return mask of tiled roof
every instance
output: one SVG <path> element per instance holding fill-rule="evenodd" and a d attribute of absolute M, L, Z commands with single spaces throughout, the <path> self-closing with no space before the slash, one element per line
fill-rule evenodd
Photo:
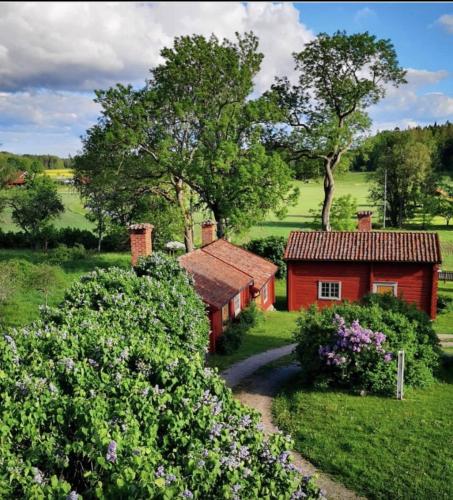
<path fill-rule="evenodd" d="M 202 248 L 202 251 L 211 255 L 249 275 L 253 278 L 255 287 L 261 289 L 264 285 L 278 270 L 277 266 L 265 259 L 242 248 L 232 244 L 223 239 L 219 239 L 208 245 Z"/>
<path fill-rule="evenodd" d="M 224 305 L 245 287 L 251 285 L 253 280 L 249 275 L 244 273 L 230 265 L 205 252 L 202 248 L 181 256 L 179 259 L 180 264 L 193 276 L 197 292 L 206 303 L 220 309 Z"/>
<path fill-rule="evenodd" d="M 288 260 L 342 261 L 406 262 L 435 263 L 441 263 L 441 254 L 439 241 L 437 233 L 417 232 L 390 232 L 367 231 L 344 232 L 292 231 L 286 247 L 284 258 Z"/>

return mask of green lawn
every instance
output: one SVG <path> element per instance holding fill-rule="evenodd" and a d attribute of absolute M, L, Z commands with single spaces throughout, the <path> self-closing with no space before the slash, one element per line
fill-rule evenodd
<path fill-rule="evenodd" d="M 59 186 L 58 190 L 61 195 L 63 203 L 65 207 L 65 212 L 53 222 L 56 228 L 65 227 L 72 227 L 82 229 L 91 229 L 94 225 L 85 218 L 85 212 L 79 195 L 73 187 L 69 186 Z M 4 231 L 18 231 L 19 229 L 12 221 L 10 216 L 11 212 L 7 208 L 0 216 L 0 228 Z"/>
<path fill-rule="evenodd" d="M 7 327 L 25 325 L 38 318 L 39 313 L 39 306 L 45 303 L 45 293 L 40 288 L 35 279 L 36 272 L 40 270 L 40 265 L 49 262 L 45 253 L 22 250 L 0 250 L 0 263 L 7 261 L 13 265 L 16 261 L 16 267 L 19 271 L 15 279 L 16 289 L 13 294 L 5 303 L 0 305 L 0 326 Z M 62 300 L 65 289 L 83 274 L 92 270 L 96 267 L 106 268 L 111 266 L 130 267 L 130 256 L 126 253 L 106 253 L 104 254 L 89 254 L 86 259 L 68 261 L 57 265 L 50 265 L 55 275 L 53 282 L 48 291 L 48 305 L 56 305 Z"/>
<path fill-rule="evenodd" d="M 424 390 L 408 390 L 404 401 L 388 398 L 370 396 L 362 397 L 334 390 L 316 391 L 306 389 L 288 390 L 275 399 L 273 408 L 276 425 L 292 435 L 296 443 L 296 449 L 322 470 L 331 474 L 347 486 L 370 499 L 402 499 L 406 500 L 439 499 L 452 499 L 453 493 L 453 356 L 438 383 Z M 292 387 L 301 385 L 292 380 Z"/>
<path fill-rule="evenodd" d="M 211 355 L 209 358 L 209 365 L 223 370 L 232 364 L 255 354 L 261 352 L 281 346 L 292 342 L 292 332 L 295 330 L 298 313 L 284 311 L 286 304 L 286 282 L 283 280 L 277 280 L 276 285 L 276 306 L 278 310 L 264 313 L 264 319 L 256 326 L 250 330 L 244 338 L 243 342 L 238 351 L 230 355 Z"/>

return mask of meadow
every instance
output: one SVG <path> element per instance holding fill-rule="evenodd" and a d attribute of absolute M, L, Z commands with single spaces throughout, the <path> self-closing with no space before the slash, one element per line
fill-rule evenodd
<path fill-rule="evenodd" d="M 275 235 L 287 237 L 292 230 L 313 228 L 313 219 L 309 211 L 318 207 L 323 195 L 321 181 L 311 181 L 307 182 L 297 181 L 296 184 L 300 191 L 298 203 L 294 207 L 289 207 L 285 218 L 281 220 L 271 215 L 264 221 L 252 227 L 249 231 L 234 238 L 233 242 L 240 244 L 251 239 Z M 50 303 L 56 303 L 58 297 L 62 296 L 63 289 L 84 272 L 98 265 L 108 266 L 110 262 L 118 262 L 119 257 L 123 265 L 129 262 L 129 256 L 125 254 L 104 254 L 100 256 L 92 254 L 82 263 L 65 264 L 55 271 L 61 278 L 49 297 Z M 9 304 L 0 306 L 0 319 L 3 318 L 3 324 L 24 324 L 37 315 L 40 293 L 33 290 L 32 284 L 22 292 L 18 289 L 15 299 Z M 83 229 L 90 229 L 94 226 L 85 218 L 85 212 L 78 193 L 72 186 L 59 186 L 59 191 L 62 197 L 66 210 L 54 223 L 57 228 L 69 226 Z M 367 174 L 350 172 L 337 178 L 336 196 L 350 194 L 357 199 L 359 209 L 363 210 L 372 209 L 375 213 L 375 220 L 379 220 L 379 211 L 369 203 Z M 453 271 L 453 227 L 448 229 L 440 218 L 436 218 L 428 229 L 437 231 L 440 237 L 444 262 L 442 267 Z M 33 263 L 46 261 L 46 257 L 38 252 L 0 251 L 0 259 L 23 258 Z M 435 325 L 437 333 L 453 333 L 453 312 L 439 315 Z M 5 210 L 0 223 L 0 229 L 7 231 L 17 231 L 18 227 L 13 224 L 9 213 Z M 439 283 L 439 292 L 453 297 L 453 283 Z M 414 220 L 412 225 L 407 226 L 406 230 L 420 230 L 419 221 Z M 199 220 L 195 227 L 196 242 L 200 243 L 200 225 Z M 270 341 L 269 348 L 274 345 Z M 18 303 L 22 304 L 17 310 Z"/>

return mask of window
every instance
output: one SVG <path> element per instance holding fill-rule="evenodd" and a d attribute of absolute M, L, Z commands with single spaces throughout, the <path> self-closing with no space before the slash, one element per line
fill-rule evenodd
<path fill-rule="evenodd" d="M 263 303 L 267 302 L 268 298 L 268 283 L 266 283 L 263 288 L 262 291 L 262 301 Z"/>
<path fill-rule="evenodd" d="M 222 327 L 224 331 L 227 326 L 229 321 L 229 304 L 227 304 L 222 307 Z"/>
<path fill-rule="evenodd" d="M 241 297 L 240 293 L 236 295 L 233 300 L 234 302 L 234 313 L 236 317 L 240 312 L 241 310 Z"/>
<path fill-rule="evenodd" d="M 397 283 L 393 282 L 376 282 L 374 283 L 373 284 L 373 293 L 382 294 L 390 294 L 394 296 L 397 296 Z"/>
<path fill-rule="evenodd" d="M 341 282 L 318 282 L 318 298 L 320 299 L 341 300 Z"/>

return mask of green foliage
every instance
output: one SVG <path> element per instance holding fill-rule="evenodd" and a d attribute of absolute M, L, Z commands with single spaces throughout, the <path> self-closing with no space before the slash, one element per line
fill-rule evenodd
<path fill-rule="evenodd" d="M 453 311 L 453 298 L 451 295 L 445 294 L 440 294 L 438 295 L 437 306 L 437 313 L 442 312 Z"/>
<path fill-rule="evenodd" d="M 248 332 L 259 324 L 263 319 L 263 313 L 259 310 L 253 301 L 248 307 L 241 311 L 240 315 L 232 320 L 217 342 L 216 347 L 217 352 L 222 355 L 229 355 L 238 350 Z"/>
<path fill-rule="evenodd" d="M 41 177 L 36 177 L 28 181 L 24 187 L 20 189 L 13 190 L 8 198 L 8 204 L 12 210 L 12 220 L 28 234 L 33 239 L 37 239 L 42 236 L 51 221 L 65 211 L 55 183 L 48 177 L 43 176 Z"/>
<path fill-rule="evenodd" d="M 320 382 L 379 393 L 390 394 L 394 393 L 396 380 L 396 355 L 399 350 L 404 350 L 406 359 L 405 382 L 408 386 L 420 387 L 428 385 L 433 382 L 433 373 L 437 369 L 440 352 L 437 339 L 427 315 L 401 300 L 391 296 L 369 295 L 362 305 L 345 303 L 318 311 L 314 306 L 301 314 L 295 338 L 298 343 L 297 352 L 306 380 L 312 383 Z M 374 332 L 379 332 L 385 335 L 385 340 L 382 346 L 382 353 L 391 353 L 387 362 L 378 350 L 365 348 L 338 364 L 326 364 L 320 347 L 337 345 L 339 326 L 335 315 L 341 316 L 348 326 L 357 321 L 362 329 L 366 328 Z M 333 351 L 338 351 L 339 356 L 343 356 L 341 348 L 337 347 Z"/>
<path fill-rule="evenodd" d="M 284 252 L 286 247 L 287 238 L 280 236 L 268 236 L 270 237 L 255 239 L 250 241 L 244 245 L 244 248 L 251 252 L 256 254 L 274 263 L 279 268 L 276 275 L 277 278 L 285 278 L 287 268 L 286 263 L 283 259 Z"/>
<path fill-rule="evenodd" d="M 285 451 L 292 443 L 280 433 L 267 438 L 257 430 L 258 415 L 242 407 L 215 372 L 203 366 L 209 328 L 203 305 L 183 271 L 160 280 L 156 278 L 170 262 L 159 256 L 147 266 L 153 277 L 112 268 L 108 271 L 99 270 L 87 275 L 67 292 L 65 300 L 58 309 L 46 309 L 41 321 L 25 329 L 12 331 L 0 337 L 1 448 L 0 461 L 0 490 L 3 496 L 51 498 L 70 496 L 118 498 L 236 498 L 239 494 L 251 498 L 289 498 L 297 490 L 308 498 L 318 498 L 319 492 L 312 482 L 305 482 L 291 464 Z"/>
<path fill-rule="evenodd" d="M 342 231 L 353 231 L 356 227 L 356 213 L 358 209 L 357 203 L 357 199 L 348 194 L 336 198 L 333 200 L 330 218 L 332 229 Z M 321 201 L 317 210 L 313 209 L 309 211 L 314 221 L 315 227 L 321 227 L 321 216 L 323 204 Z"/>
<path fill-rule="evenodd" d="M 55 249 L 50 250 L 48 253 L 48 261 L 53 264 L 61 264 L 68 261 L 85 259 L 87 256 L 86 250 L 82 244 L 76 243 L 73 247 L 69 247 L 63 244 L 58 245 Z"/>
<path fill-rule="evenodd" d="M 378 146 L 379 150 L 376 170 L 370 176 L 373 183 L 370 189 L 370 199 L 377 205 L 383 206 L 384 200 L 384 192 L 386 186 L 387 216 L 392 227 L 401 227 L 405 221 L 413 216 L 424 195 L 428 204 L 429 200 L 426 195 L 435 192 L 432 183 L 432 158 L 430 149 L 426 144 L 416 141 L 412 136 L 401 134 L 387 133 L 382 139 Z M 425 213 L 430 212 L 426 209 Z"/>

